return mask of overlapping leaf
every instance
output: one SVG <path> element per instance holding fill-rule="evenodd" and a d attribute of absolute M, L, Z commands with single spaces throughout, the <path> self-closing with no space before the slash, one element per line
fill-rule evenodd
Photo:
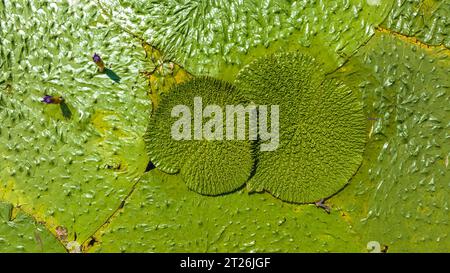
<path fill-rule="evenodd" d="M 359 96 L 341 82 L 325 79 L 325 74 L 311 57 L 297 52 L 274 55 L 258 59 L 247 66 L 237 75 L 236 84 L 246 96 L 250 97 L 257 105 L 275 105 L 279 107 L 279 146 L 273 151 L 259 152 L 255 174 L 249 183 L 249 188 L 268 191 L 282 200 L 301 203 L 312 202 L 331 196 L 344 186 L 356 171 L 361 163 L 365 142 L 365 121 Z M 270 120 L 271 130 L 278 130 L 273 125 L 275 120 Z"/>
<path fill-rule="evenodd" d="M 212 195 L 227 193 L 237 189 L 246 182 L 253 167 L 253 154 L 250 141 L 237 139 L 231 140 L 226 139 L 226 105 L 244 105 L 246 101 L 237 88 L 229 83 L 207 77 L 201 77 L 177 86 L 163 97 L 160 105 L 151 119 L 145 139 L 149 156 L 151 160 L 158 168 L 171 173 L 180 171 L 185 182 L 189 188 L 201 194 Z M 174 127 L 183 119 L 187 120 L 181 128 L 175 127 L 176 132 L 185 135 L 180 139 L 174 136 Z M 208 122 L 213 122 L 212 133 L 213 139 L 209 139 L 205 130 Z M 203 117 L 207 106 L 218 108 L 210 117 Z M 173 111 L 181 107 L 186 111 L 178 113 Z M 216 132 L 220 133 L 216 139 Z M 180 128 L 184 132 L 179 132 Z"/>

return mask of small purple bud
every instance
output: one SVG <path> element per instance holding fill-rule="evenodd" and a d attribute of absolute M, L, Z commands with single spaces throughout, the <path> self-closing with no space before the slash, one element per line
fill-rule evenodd
<path fill-rule="evenodd" d="M 48 104 L 62 104 L 60 103 L 64 102 L 64 98 L 60 96 L 55 96 L 45 95 L 42 99 L 41 103 L 42 102 Z"/>
<path fill-rule="evenodd" d="M 47 95 L 43 97 L 42 102 L 43 102 L 47 104 L 51 104 L 52 102 L 52 96 Z"/>
<path fill-rule="evenodd" d="M 103 61 L 100 56 L 96 53 L 94 53 L 93 57 L 93 61 L 94 61 L 98 68 L 101 73 L 105 72 L 105 65 Z"/>
<path fill-rule="evenodd" d="M 98 63 L 102 61 L 101 56 L 96 53 L 94 53 L 93 57 L 93 61 L 96 63 Z"/>

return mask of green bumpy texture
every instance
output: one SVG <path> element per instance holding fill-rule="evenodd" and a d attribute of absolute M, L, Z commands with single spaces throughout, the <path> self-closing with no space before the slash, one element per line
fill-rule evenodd
<path fill-rule="evenodd" d="M 150 106 L 146 94 L 146 81 L 139 77 L 140 62 L 145 56 L 143 50 L 136 47 L 140 43 L 121 42 L 131 40 L 130 35 L 119 32 L 103 17 L 92 3 L 72 4 L 67 2 L 55 3 L 39 1 L 0 1 L 0 121 L 0 199 L 18 206 L 41 222 L 54 233 L 57 226 L 67 227 L 69 240 L 77 240 L 82 243 L 116 210 L 146 167 L 145 145 L 142 139 L 148 120 Z M 122 77 L 119 83 L 115 83 L 105 74 L 100 74 L 92 60 L 94 52 L 99 53 L 110 70 Z M 41 103 L 42 98 L 45 94 L 64 97 L 68 110 L 72 112 L 70 119 L 64 116 L 59 105 Z"/>
<path fill-rule="evenodd" d="M 13 205 L 1 202 L 0 203 L 0 252 L 13 252 L 22 253 L 45 252 L 55 253 L 56 252 L 65 252 L 64 246 L 60 244 L 45 227 L 43 224 L 37 222 L 28 215 L 20 211 L 13 218 Z"/>
<path fill-rule="evenodd" d="M 404 0 L 402 1 L 396 1 L 392 10 L 383 24 L 383 26 L 391 30 L 405 35 L 414 37 L 424 43 L 431 45 L 443 45 L 447 48 L 450 48 L 450 2 L 446 0 Z"/>
<path fill-rule="evenodd" d="M 312 57 L 296 52 L 279 54 L 258 59 L 244 68 L 237 76 L 236 84 L 242 91 L 247 96 L 258 105 L 278 105 L 280 110 L 279 119 L 280 142 L 277 150 L 259 152 L 255 174 L 251 179 L 248 186 L 252 190 L 267 190 L 275 196 L 286 201 L 301 203 L 313 202 L 330 196 L 345 186 L 348 181 L 356 171 L 361 163 L 366 139 L 365 133 L 366 121 L 362 109 L 362 104 L 357 94 L 339 81 L 325 79 L 325 74 L 315 62 Z"/>
<path fill-rule="evenodd" d="M 339 203 L 350 205 L 347 199 L 355 200 L 355 195 L 368 201 L 362 213 L 360 230 L 367 240 L 376 240 L 390 246 L 390 252 L 450 252 L 449 221 L 450 173 L 448 169 L 450 150 L 449 140 L 450 124 L 450 77 L 450 52 L 437 48 L 423 48 L 384 34 L 378 34 L 336 75 L 363 92 L 364 106 L 368 116 L 372 118 L 369 128 L 369 143 L 363 164 L 348 189 L 342 192 Z"/>
<path fill-rule="evenodd" d="M 244 189 L 232 194 L 214 197 L 204 196 L 186 190 L 179 175 L 169 175 L 154 169 L 143 177 L 132 196 L 127 201 L 123 209 L 106 229 L 102 229 L 95 235 L 103 243 L 94 245 L 89 251 L 94 252 L 243 252 L 340 252 L 344 250 L 354 252 L 365 252 L 365 243 L 360 240 L 358 235 L 340 213 L 327 214 L 311 205 L 299 206 L 277 200 L 267 193 L 249 195 Z"/>
<path fill-rule="evenodd" d="M 201 116 L 204 106 L 215 105 L 223 109 L 222 118 L 223 128 L 214 128 L 214 130 L 222 130 L 222 136 L 226 138 L 226 117 L 225 113 L 226 105 L 243 105 L 246 101 L 235 87 L 228 83 L 208 77 L 200 77 L 176 86 L 168 93 L 163 95 L 159 106 L 151 118 L 145 139 L 150 160 L 160 169 L 170 173 L 180 172 L 188 188 L 199 193 L 207 195 L 216 195 L 230 192 L 242 186 L 247 180 L 253 167 L 253 157 L 250 140 L 206 140 L 201 130 L 202 140 L 194 139 L 194 117 L 198 112 Z M 187 131 L 191 140 L 177 140 L 172 135 L 172 127 L 181 116 L 172 116 L 172 112 L 175 106 L 187 106 L 190 116 L 188 117 L 191 128 Z M 199 109 L 194 106 L 194 98 L 201 98 L 203 107 Z M 200 121 L 205 125 L 210 118 L 200 117 Z"/>
<path fill-rule="evenodd" d="M 1 0 L 0 6 L 0 199 L 0 252 L 56 252 L 69 251 L 75 237 L 83 252 L 369 252 L 385 250 L 389 252 L 450 252 L 449 221 L 449 110 L 450 100 L 449 1 L 421 0 L 251 1 L 135 0 L 21 1 Z M 265 192 L 248 194 L 246 187 L 233 193 L 211 197 L 187 190 L 181 174 L 171 175 L 155 170 L 143 174 L 148 160 L 143 139 L 151 111 L 147 92 L 165 93 L 172 84 L 182 82 L 190 76 L 209 75 L 232 82 L 242 68 L 257 58 L 278 52 L 294 51 L 300 48 L 311 55 L 327 74 L 326 79 L 341 81 L 362 95 L 367 140 L 361 165 L 344 190 L 326 200 L 330 215 L 313 205 L 293 204 L 280 200 Z M 91 58 L 94 52 L 99 53 L 109 68 L 122 78 L 116 84 L 105 74 L 98 74 Z M 58 105 L 44 105 L 39 101 L 44 94 L 64 96 L 72 117 L 67 120 Z M 144 40 L 156 46 L 161 52 L 146 55 L 141 45 Z M 59 233 L 67 228 L 67 242 Z M 270 171 L 278 172 L 276 165 Z"/>
<path fill-rule="evenodd" d="M 117 0 L 100 0 L 101 5 L 112 14 L 112 20 L 119 24 L 127 27 L 165 53 L 166 57 L 180 63 L 190 72 L 196 75 L 207 75 L 232 80 L 239 70 L 256 57 L 279 51 L 307 48 L 313 56 L 318 57 L 327 70 L 333 70 L 344 63 L 346 59 L 354 53 L 356 49 L 373 35 L 374 29 L 387 15 L 394 1 L 374 1 L 352 0 L 324 1 L 308 1 L 270 0 L 266 1 L 252 0 L 243 1 L 237 0 L 189 1 L 165 0 L 138 0 L 125 4 Z"/>

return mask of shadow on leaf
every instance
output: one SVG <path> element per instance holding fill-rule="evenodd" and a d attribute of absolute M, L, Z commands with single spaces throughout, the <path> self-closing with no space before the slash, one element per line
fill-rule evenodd
<path fill-rule="evenodd" d="M 105 68 L 105 74 L 112 80 L 117 83 L 119 83 L 121 78 L 113 71 L 107 68 Z"/>
<path fill-rule="evenodd" d="M 66 119 L 70 119 L 72 117 L 72 113 L 67 104 L 64 101 L 60 103 L 60 107 L 63 115 Z"/>

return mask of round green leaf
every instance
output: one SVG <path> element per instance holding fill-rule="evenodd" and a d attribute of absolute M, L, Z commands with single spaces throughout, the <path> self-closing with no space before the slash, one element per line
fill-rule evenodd
<path fill-rule="evenodd" d="M 206 77 L 201 77 L 176 86 L 168 93 L 163 96 L 160 104 L 151 119 L 145 139 L 149 156 L 152 162 L 160 169 L 166 172 L 173 173 L 180 171 L 185 182 L 190 189 L 199 193 L 207 195 L 216 195 L 225 193 L 235 190 L 244 184 L 249 177 L 253 166 L 253 160 L 250 140 L 225 140 L 225 105 L 242 105 L 245 101 L 234 86 L 225 82 Z M 218 117 L 223 124 L 222 129 L 215 127 L 210 131 L 215 132 L 222 131 L 223 140 L 219 139 L 208 140 L 204 138 L 203 130 L 196 130 L 194 116 L 198 114 L 202 115 L 202 111 L 208 106 L 214 106 L 223 108 L 222 118 Z M 185 138 L 181 139 L 173 136 L 172 129 L 183 118 L 188 118 L 189 127 L 180 127 L 178 132 L 187 132 L 189 139 Z M 177 107 L 184 107 L 190 112 L 177 115 L 172 115 Z M 213 115 L 208 118 L 200 116 L 200 121 L 205 126 L 217 116 Z M 194 101 L 199 99 L 202 100 L 200 108 Z M 193 134 L 200 132 L 200 139 Z"/>
<path fill-rule="evenodd" d="M 256 172 L 249 183 L 249 188 L 253 190 L 266 190 L 282 200 L 301 203 L 312 202 L 330 196 L 339 190 L 345 185 L 361 164 L 365 141 L 365 121 L 361 104 L 355 93 L 339 81 L 326 79 L 322 71 L 311 57 L 296 52 L 279 54 L 261 58 L 246 66 L 239 74 L 236 81 L 238 86 L 244 94 L 260 105 L 279 105 L 279 123 L 280 141 L 278 149 L 273 151 L 259 152 Z"/>

